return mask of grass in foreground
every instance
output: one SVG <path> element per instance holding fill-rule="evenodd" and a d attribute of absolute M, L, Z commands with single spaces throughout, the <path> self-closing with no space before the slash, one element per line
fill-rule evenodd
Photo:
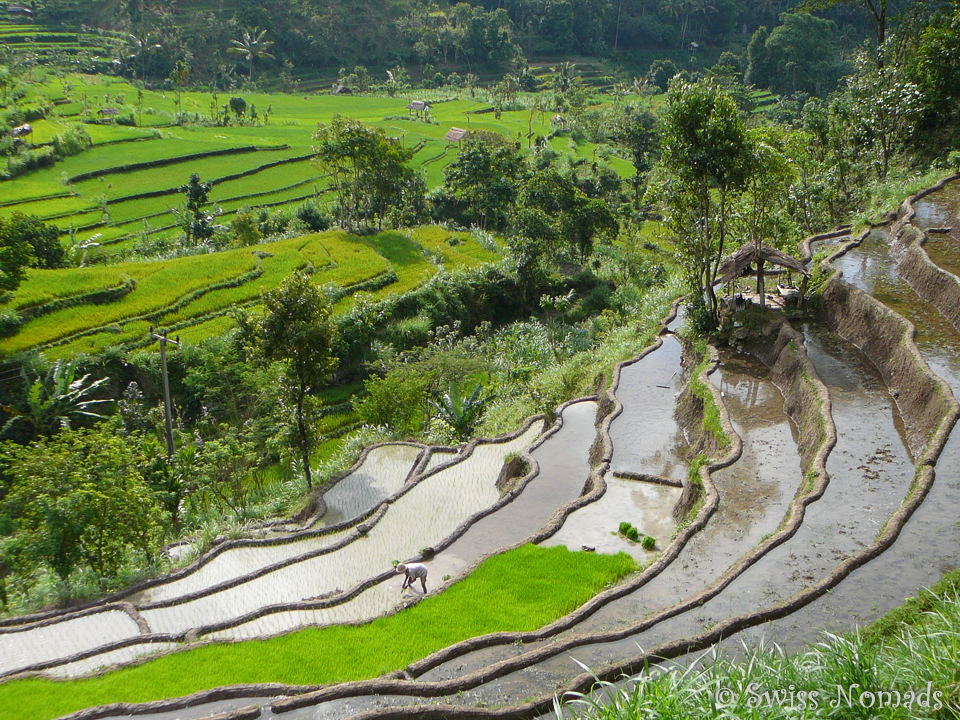
<path fill-rule="evenodd" d="M 960 574 L 956 570 L 932 588 L 909 600 L 867 629 L 845 637 L 826 634 L 824 640 L 802 653 L 788 655 L 778 647 L 757 648 L 736 659 L 718 658 L 711 654 L 687 667 L 659 667 L 632 679 L 620 687 L 601 682 L 590 696 L 574 694 L 566 698 L 575 718 L 602 718 L 606 720 L 638 720 L 642 718 L 828 718 L 960 718 Z"/>
<path fill-rule="evenodd" d="M 115 702 L 141 702 L 179 696 L 214 687 L 240 683 L 275 682 L 293 684 L 327 683 L 368 678 L 405 667 L 411 662 L 458 641 L 496 631 L 527 631 L 536 629 L 574 610 L 608 585 L 631 573 L 636 568 L 630 556 L 571 552 L 562 547 L 544 548 L 528 545 L 485 561 L 473 575 L 436 597 L 429 598 L 410 609 L 363 625 L 314 628 L 263 641 L 211 645 L 169 655 L 136 667 L 118 670 L 99 677 L 62 682 L 32 679 L 0 683 L 0 716 L 5 720 L 45 720 L 91 706 Z"/>

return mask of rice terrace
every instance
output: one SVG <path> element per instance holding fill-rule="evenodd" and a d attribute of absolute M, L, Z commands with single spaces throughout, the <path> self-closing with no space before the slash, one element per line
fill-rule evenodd
<path fill-rule="evenodd" d="M 960 718 L 960 189 L 959 6 L 949 2 L 728 3 L 351 0 L 137 2 L 34 0 L 7 7 L 0 37 L 0 720 L 343 718 Z"/>

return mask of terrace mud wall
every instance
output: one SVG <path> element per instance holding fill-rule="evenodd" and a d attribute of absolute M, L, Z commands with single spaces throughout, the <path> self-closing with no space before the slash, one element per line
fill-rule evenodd
<path fill-rule="evenodd" d="M 911 453 L 923 464 L 934 464 L 955 420 L 957 404 L 948 386 L 934 375 L 914 343 L 915 330 L 911 324 L 892 310 L 835 275 L 824 286 L 818 310 L 819 318 L 834 332 L 854 344 L 876 365 L 896 402 L 903 418 Z"/>

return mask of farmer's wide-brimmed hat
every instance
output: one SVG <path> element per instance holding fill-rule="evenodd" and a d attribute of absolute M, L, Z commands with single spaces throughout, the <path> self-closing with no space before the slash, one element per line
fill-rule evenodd
<path fill-rule="evenodd" d="M 406 568 L 406 564 L 400 563 L 396 566 L 396 571 L 399 573 L 405 572 Z"/>

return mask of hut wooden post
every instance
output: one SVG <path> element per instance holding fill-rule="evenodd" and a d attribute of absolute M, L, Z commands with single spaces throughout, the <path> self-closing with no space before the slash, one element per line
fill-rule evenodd
<path fill-rule="evenodd" d="M 764 258 L 758 254 L 757 261 L 757 290 L 760 300 L 760 304 L 762 308 L 765 307 L 765 293 L 764 270 Z"/>

